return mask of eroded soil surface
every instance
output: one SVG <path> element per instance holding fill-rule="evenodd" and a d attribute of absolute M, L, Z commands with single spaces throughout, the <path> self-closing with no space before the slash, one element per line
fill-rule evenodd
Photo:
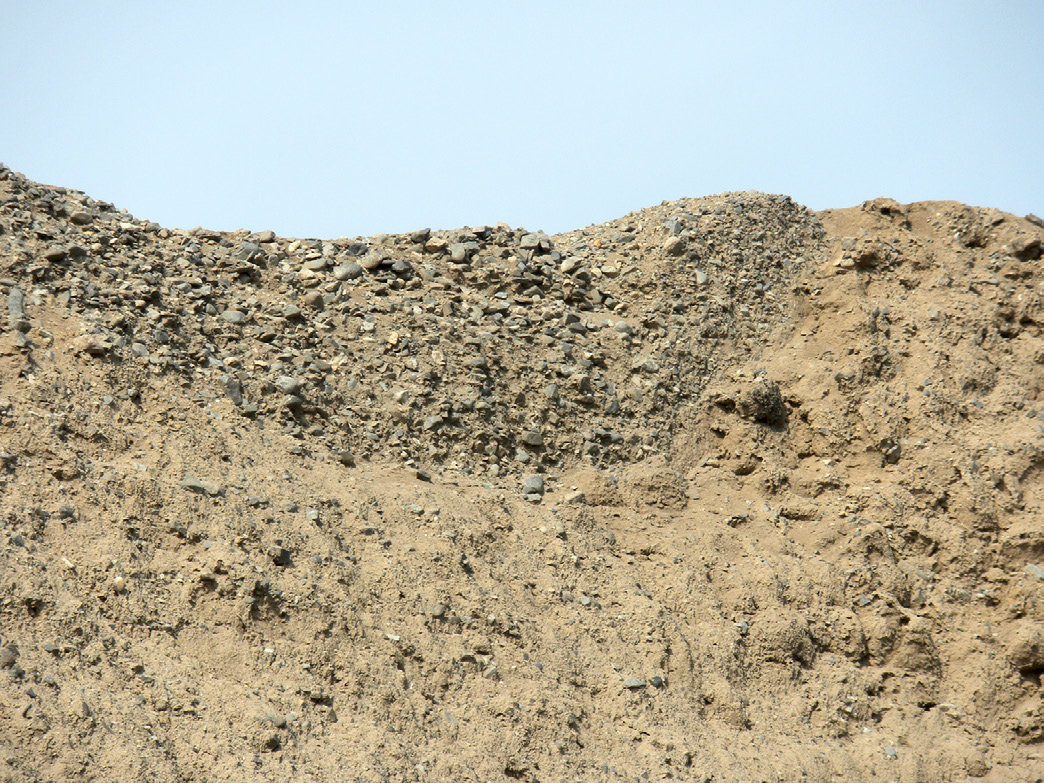
<path fill-rule="evenodd" d="M 166 229 L 69 189 L 40 185 L 0 168 L 0 781 L 190 781 L 355 780 L 1028 781 L 1044 779 L 1044 326 L 1041 221 L 944 201 L 903 205 L 884 199 L 816 214 L 781 196 L 739 192 L 664 204 L 559 236 L 501 226 L 322 241 L 258 233 Z"/>

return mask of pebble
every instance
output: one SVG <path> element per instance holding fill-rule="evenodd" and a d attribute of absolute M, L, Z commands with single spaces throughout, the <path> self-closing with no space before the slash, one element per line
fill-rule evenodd
<path fill-rule="evenodd" d="M 0 668 L 9 669 L 13 667 L 18 659 L 18 652 L 17 648 L 11 645 L 8 645 L 0 648 Z"/>
<path fill-rule="evenodd" d="M 289 376 L 283 375 L 276 378 L 274 382 L 275 386 L 285 395 L 298 395 L 302 389 L 302 385 L 299 380 Z"/>
<path fill-rule="evenodd" d="M 527 494 L 536 494 L 542 496 L 545 490 L 544 478 L 540 475 L 532 475 L 523 479 L 522 484 L 523 492 Z"/>
<path fill-rule="evenodd" d="M 235 250 L 232 255 L 235 259 L 242 261 L 250 260 L 260 249 L 258 244 L 248 241 L 242 241 Z"/>
<path fill-rule="evenodd" d="M 521 441 L 525 444 L 532 447 L 541 447 L 545 444 L 541 433 L 536 431 L 524 431 L 520 437 Z"/>
<path fill-rule="evenodd" d="M 203 481 L 191 476 L 186 476 L 179 484 L 179 486 L 197 494 L 204 494 L 213 497 L 224 495 L 224 489 L 218 484 L 211 482 Z"/>
<path fill-rule="evenodd" d="M 238 310 L 230 309 L 222 312 L 220 316 L 224 321 L 234 325 L 240 325 L 246 322 L 246 315 Z"/>
<path fill-rule="evenodd" d="M 624 681 L 623 686 L 625 689 L 634 690 L 641 689 L 646 687 L 646 681 L 639 678 L 631 677 Z"/>
<path fill-rule="evenodd" d="M 12 287 L 8 293 L 7 303 L 8 309 L 8 321 L 11 327 L 19 331 L 28 331 L 24 303 L 25 299 L 23 291 L 16 287 Z"/>
<path fill-rule="evenodd" d="M 333 277 L 340 281 L 353 280 L 359 278 L 364 272 L 363 268 L 357 263 L 352 262 L 345 264 L 341 264 L 335 267 L 333 271 Z"/>
<path fill-rule="evenodd" d="M 282 567 L 287 567 L 291 565 L 291 553 L 286 548 L 279 546 L 273 546 L 269 548 L 268 553 L 271 560 L 275 565 Z"/>
<path fill-rule="evenodd" d="M 684 253 L 686 248 L 686 242 L 681 236 L 671 236 L 663 243 L 663 250 L 670 256 L 678 256 Z"/>

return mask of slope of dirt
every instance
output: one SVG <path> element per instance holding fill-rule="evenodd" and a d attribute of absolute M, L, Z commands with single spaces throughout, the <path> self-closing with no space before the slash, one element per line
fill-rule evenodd
<path fill-rule="evenodd" d="M 38 185 L 0 166 L 0 734 L 0 781 L 349 780 L 773 780 L 1044 780 L 1044 354 L 1040 220 L 946 202 L 900 205 L 885 198 L 817 215 L 784 197 L 738 192 L 668 203 L 558 237 L 502 226 L 325 241 L 286 239 L 267 233 L 168 230 L 68 189 Z"/>

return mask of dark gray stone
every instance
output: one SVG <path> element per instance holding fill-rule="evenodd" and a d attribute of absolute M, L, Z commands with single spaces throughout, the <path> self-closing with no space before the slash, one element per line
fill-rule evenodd
<path fill-rule="evenodd" d="M 341 281 L 348 280 L 353 280 L 359 278 L 363 273 L 363 269 L 358 263 L 350 262 L 352 263 L 343 264 L 336 266 L 333 271 L 334 278 Z"/>
<path fill-rule="evenodd" d="M 545 490 L 544 478 L 540 475 L 533 475 L 525 478 L 522 482 L 523 490 L 525 494 L 532 494 L 543 495 Z"/>
<path fill-rule="evenodd" d="M 24 306 L 25 297 L 21 289 L 15 287 L 10 289 L 7 302 L 8 308 L 8 320 L 11 327 L 19 331 L 28 331 L 22 326 L 28 326 Z"/>
<path fill-rule="evenodd" d="M 236 260 L 247 261 L 251 259 L 254 255 L 258 253 L 260 249 L 258 244 L 248 241 L 243 241 L 240 244 L 232 254 Z"/>
<path fill-rule="evenodd" d="M 220 317 L 227 322 L 234 325 L 241 325 L 246 322 L 246 315 L 241 311 L 233 309 L 228 309 L 221 313 Z"/>
<path fill-rule="evenodd" d="M 301 381 L 290 376 L 282 375 L 277 378 L 274 382 L 275 386 L 283 393 L 289 395 L 297 395 L 301 390 L 302 386 Z"/>
<path fill-rule="evenodd" d="M 520 440 L 526 445 L 533 447 L 541 447 L 545 444 L 541 433 L 536 431 L 525 431 L 520 435 Z"/>

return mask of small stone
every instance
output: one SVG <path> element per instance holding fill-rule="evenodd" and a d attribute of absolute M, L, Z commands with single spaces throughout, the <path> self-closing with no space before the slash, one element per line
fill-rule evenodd
<path fill-rule="evenodd" d="M 275 233 L 270 230 L 266 230 L 257 233 L 256 238 L 257 242 L 262 243 L 270 243 L 274 241 L 276 237 Z"/>
<path fill-rule="evenodd" d="M 880 444 L 880 449 L 884 457 L 886 463 L 890 464 L 894 464 L 898 463 L 901 457 L 901 445 L 891 438 L 884 438 Z"/>
<path fill-rule="evenodd" d="M 708 281 L 708 277 L 707 273 L 701 270 L 696 270 L 695 275 L 697 285 L 701 286 L 705 285 Z"/>
<path fill-rule="evenodd" d="M 75 511 L 71 506 L 67 505 L 63 505 L 59 507 L 58 514 L 59 518 L 64 519 L 68 519 L 75 520 L 76 515 Z"/>
<path fill-rule="evenodd" d="M 303 301 L 306 306 L 315 310 L 322 310 L 324 306 L 324 302 L 322 294 L 317 291 L 312 291 L 304 296 Z"/>
<path fill-rule="evenodd" d="M 259 246 L 253 242 L 243 240 L 232 254 L 233 258 L 240 261 L 249 261 L 259 250 Z"/>
<path fill-rule="evenodd" d="M 296 395 L 300 393 L 302 386 L 301 381 L 289 376 L 283 375 L 275 379 L 274 384 L 278 390 L 287 395 Z"/>
<path fill-rule="evenodd" d="M 15 287 L 10 289 L 8 296 L 8 320 L 10 325 L 20 331 L 19 325 L 25 322 L 24 298 L 24 294 L 19 288 Z"/>
<path fill-rule="evenodd" d="M 646 687 L 646 682 L 638 678 L 632 677 L 625 680 L 623 684 L 624 688 L 631 690 L 641 689 Z"/>
<path fill-rule="evenodd" d="M 542 447 L 544 444 L 543 438 L 541 433 L 536 431 L 525 431 L 520 435 L 520 440 L 525 444 L 532 447 Z"/>
<path fill-rule="evenodd" d="M 57 263 L 63 261 L 67 256 L 67 250 L 64 248 L 58 247 L 54 247 L 47 250 L 43 255 L 44 259 L 51 263 Z"/>
<path fill-rule="evenodd" d="M 341 281 L 356 279 L 362 275 L 364 270 L 359 264 L 352 262 L 339 265 L 334 268 L 333 273 L 334 278 Z"/>
<path fill-rule="evenodd" d="M 1044 568 L 1035 564 L 1027 564 L 1024 568 L 1024 570 L 1040 580 L 1044 580 Z"/>
<path fill-rule="evenodd" d="M 433 415 L 425 418 L 422 426 L 425 431 L 430 431 L 440 426 L 443 422 L 443 418 L 441 416 Z"/>
<path fill-rule="evenodd" d="M 1011 254 L 1015 257 L 1023 261 L 1031 261 L 1039 259 L 1042 254 L 1042 243 L 1040 238 L 1036 237 L 1018 237 L 1010 243 Z"/>
<path fill-rule="evenodd" d="M 661 688 L 666 684 L 663 678 L 659 676 L 654 676 L 650 678 L 650 684 L 657 688 Z"/>
<path fill-rule="evenodd" d="M 456 263 L 461 263 L 467 260 L 467 249 L 463 243 L 453 243 L 450 248 L 450 260 Z"/>
<path fill-rule="evenodd" d="M 265 752 L 273 752 L 279 750 L 282 746 L 282 741 L 280 737 L 277 733 L 272 733 L 265 738 L 261 743 L 261 750 Z"/>
<path fill-rule="evenodd" d="M 670 256 L 678 256 L 684 253 L 686 246 L 685 240 L 679 236 L 671 236 L 663 243 L 663 250 Z"/>
<path fill-rule="evenodd" d="M 283 318 L 290 320 L 300 318 L 302 317 L 302 310 L 296 305 L 291 304 L 284 307 L 282 314 Z"/>
<path fill-rule="evenodd" d="M 273 563 L 274 564 L 281 567 L 288 567 L 291 563 L 291 553 L 285 548 L 277 546 L 269 547 L 269 556 Z"/>
<path fill-rule="evenodd" d="M 238 379 L 233 376 L 229 375 L 223 378 L 223 382 L 225 387 L 226 393 L 235 405 L 240 406 L 243 404 L 244 400 L 242 386 Z"/>
<path fill-rule="evenodd" d="M 90 224 L 92 222 L 93 218 L 91 214 L 85 211 L 76 211 L 70 215 L 69 219 L 74 225 L 83 226 Z"/>
<path fill-rule="evenodd" d="M 91 356 L 101 356 L 107 353 L 111 349 L 112 345 L 109 341 L 100 335 L 94 334 L 85 334 L 72 341 L 72 349 L 74 353 L 85 353 Z"/>
<path fill-rule="evenodd" d="M 381 265 L 383 258 L 381 254 L 376 252 L 371 251 L 361 257 L 358 263 L 365 271 L 372 271 Z"/>
<path fill-rule="evenodd" d="M 220 496 L 224 492 L 221 486 L 212 482 L 201 481 L 191 476 L 186 476 L 179 484 L 179 486 L 197 494 L 205 494 L 212 497 Z"/>
<path fill-rule="evenodd" d="M 18 657 L 18 649 L 12 645 L 8 645 L 0 649 L 0 668 L 9 669 L 15 665 Z"/>
<path fill-rule="evenodd" d="M 883 750 L 887 759 L 892 760 L 897 760 L 897 753 L 894 747 L 887 746 L 883 746 Z"/>
<path fill-rule="evenodd" d="M 265 716 L 266 718 L 274 727 L 281 729 L 286 728 L 288 721 L 284 715 L 274 714 Z"/>
<path fill-rule="evenodd" d="M 241 311 L 233 309 L 229 309 L 222 312 L 220 316 L 224 321 L 234 325 L 242 325 L 246 320 L 246 315 Z"/>
<path fill-rule="evenodd" d="M 541 496 L 544 494 L 545 489 L 544 478 L 540 475 L 533 475 L 525 478 L 522 482 L 523 492 L 526 494 L 535 494 Z"/>

